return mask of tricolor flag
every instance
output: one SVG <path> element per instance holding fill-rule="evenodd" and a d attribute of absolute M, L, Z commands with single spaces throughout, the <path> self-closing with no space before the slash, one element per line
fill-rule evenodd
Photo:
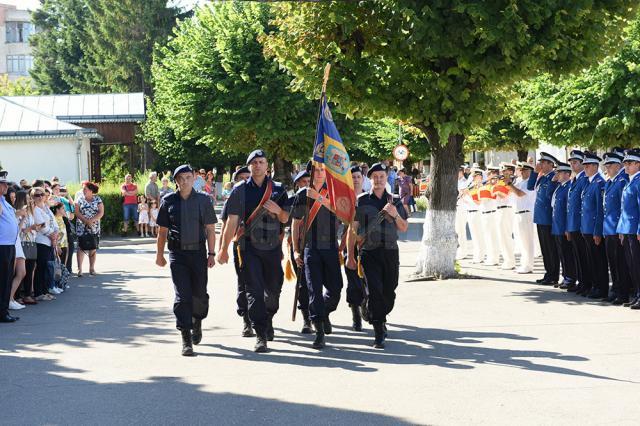
<path fill-rule="evenodd" d="M 355 213 L 355 198 L 354 187 L 350 167 L 350 160 L 333 120 L 331 113 L 326 101 L 326 97 L 323 96 L 320 116 L 318 121 L 317 136 L 314 147 L 313 161 L 325 164 L 327 187 L 330 201 L 338 218 L 345 223 L 352 223 Z"/>

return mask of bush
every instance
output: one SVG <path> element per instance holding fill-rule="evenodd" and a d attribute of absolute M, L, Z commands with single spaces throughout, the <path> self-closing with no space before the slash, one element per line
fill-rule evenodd
<path fill-rule="evenodd" d="M 421 212 L 426 211 L 428 207 L 428 200 L 425 196 L 421 196 L 421 197 L 415 199 L 416 205 L 417 210 Z"/>

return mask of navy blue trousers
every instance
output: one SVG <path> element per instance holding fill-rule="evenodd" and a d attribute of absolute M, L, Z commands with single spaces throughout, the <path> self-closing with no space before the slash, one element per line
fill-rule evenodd
<path fill-rule="evenodd" d="M 172 279 L 174 284 L 175 296 L 173 310 L 176 317 L 176 327 L 180 330 L 187 330 L 193 327 L 192 319 L 203 319 L 207 317 L 209 306 L 209 296 L 207 293 L 208 273 L 207 260 L 207 252 L 205 248 L 197 251 L 170 251 L 169 256 Z"/>
<path fill-rule="evenodd" d="M 242 254 L 242 274 L 245 285 L 249 317 L 256 332 L 263 333 L 266 329 L 268 319 L 276 314 L 279 308 L 279 299 L 284 278 L 284 274 L 281 263 L 282 259 L 282 251 L 280 247 L 269 250 L 257 249 L 246 243 Z"/>
<path fill-rule="evenodd" d="M 309 293 L 309 307 L 311 320 L 321 320 L 325 318 L 337 308 L 343 283 L 339 261 L 337 248 L 325 249 L 319 249 L 306 247 L 304 251 L 304 257 L 306 280 Z"/>

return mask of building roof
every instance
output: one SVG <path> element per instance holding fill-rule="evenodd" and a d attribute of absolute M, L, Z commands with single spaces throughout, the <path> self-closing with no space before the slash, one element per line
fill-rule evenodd
<path fill-rule="evenodd" d="M 66 95 L 22 96 L 5 97 L 15 103 L 43 113 L 59 120 L 75 123 L 124 122 L 140 122 L 146 119 L 144 93 L 124 93 L 122 94 L 88 94 Z"/>
<path fill-rule="evenodd" d="M 0 97 L 0 139 L 50 138 L 76 135 L 81 133 L 83 137 L 100 138 L 100 136 L 95 129 L 86 129 L 57 119 L 41 112 L 18 104 L 14 102 L 8 97 Z"/>

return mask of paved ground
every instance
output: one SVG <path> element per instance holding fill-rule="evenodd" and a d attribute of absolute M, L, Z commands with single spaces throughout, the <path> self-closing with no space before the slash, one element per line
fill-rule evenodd
<path fill-rule="evenodd" d="M 396 308 L 390 319 L 390 338 L 386 351 L 371 349 L 372 332 L 356 333 L 348 329 L 350 314 L 344 302 L 334 316 L 336 332 L 328 338 L 329 347 L 321 353 L 310 349 L 311 337 L 298 335 L 299 324 L 290 322 L 293 286 L 285 283 L 281 311 L 275 321 L 277 336 L 270 353 L 261 355 L 252 353 L 253 340 L 239 337 L 241 321 L 234 313 L 234 279 L 231 266 L 215 267 L 209 275 L 213 305 L 196 358 L 179 357 L 179 336 L 174 328 L 171 311 L 172 289 L 167 270 L 154 267 L 151 244 L 101 248 L 98 262 L 99 276 L 71 280 L 72 289 L 55 300 L 22 311 L 19 324 L 0 326 L 0 381 L 4 388 L 0 400 L 0 424 L 14 424 L 355 424 L 637 424 L 640 413 L 639 394 L 640 312 L 607 306 L 555 290 L 521 282 L 522 276 L 463 264 L 465 272 L 485 278 L 430 282 L 403 282 L 399 288 Z M 418 245 L 403 244 L 402 275 L 410 274 Z"/>

